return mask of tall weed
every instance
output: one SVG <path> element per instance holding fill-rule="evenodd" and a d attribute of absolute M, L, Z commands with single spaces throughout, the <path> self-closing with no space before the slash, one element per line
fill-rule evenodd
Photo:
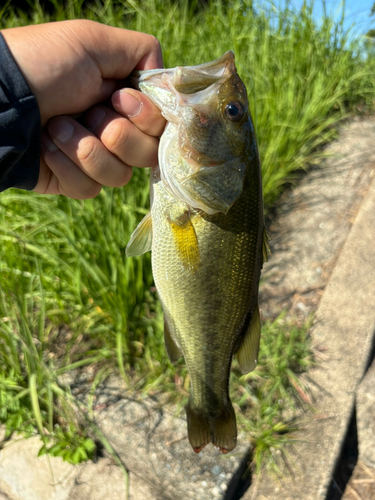
<path fill-rule="evenodd" d="M 131 233 L 149 208 L 148 171 L 136 169 L 130 184 L 122 189 L 104 189 L 95 200 L 79 201 L 10 190 L 0 195 L 0 420 L 7 422 L 9 430 L 20 429 L 29 432 L 35 427 L 52 431 L 57 414 L 68 423 L 64 439 L 71 434 L 71 412 L 64 403 L 56 375 L 91 363 L 101 374 L 115 368 L 138 389 L 163 386 L 173 391 L 170 385 L 174 372 L 164 353 L 160 307 L 153 287 L 149 254 L 139 258 L 126 259 L 124 251 Z M 36 0 L 31 15 L 16 9 L 9 2 L 0 11 L 0 28 L 67 19 L 85 18 L 119 27 L 144 31 L 154 35 L 161 41 L 165 66 L 193 65 L 215 59 L 229 49 L 235 52 L 239 72 L 247 86 L 259 143 L 266 209 L 274 203 L 285 183 L 293 179 L 296 171 L 320 160 L 324 153 L 320 147 L 335 136 L 338 122 L 363 107 L 373 110 L 375 95 L 374 79 L 375 59 L 367 55 L 366 46 L 343 29 L 343 20 L 337 22 L 326 16 L 319 23 L 312 15 L 313 3 L 305 2 L 300 10 L 292 10 L 289 2 L 279 4 L 238 0 L 232 2 L 212 1 L 203 6 L 197 2 L 162 0 L 95 1 L 91 3 L 69 0 L 63 4 L 56 0 L 54 13 L 47 14 Z M 76 454 L 83 455 L 93 448 L 84 435 L 76 442 L 86 443 L 87 449 Z M 266 377 L 276 380 L 282 373 L 272 369 Z M 270 359 L 262 344 L 260 358 Z M 292 381 L 293 366 L 287 374 Z"/>

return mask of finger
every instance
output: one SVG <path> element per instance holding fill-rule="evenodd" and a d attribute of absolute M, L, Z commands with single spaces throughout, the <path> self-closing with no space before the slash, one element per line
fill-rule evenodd
<path fill-rule="evenodd" d="M 99 106 L 91 109 L 85 116 L 85 124 L 96 134 L 107 149 L 114 155 L 126 164 L 138 167 L 152 167 L 158 164 L 158 150 L 159 140 L 155 137 L 145 134 L 130 121 L 110 109 L 103 106 Z"/>
<path fill-rule="evenodd" d="M 40 169 L 39 179 L 34 191 L 45 194 L 61 194 L 76 199 L 87 199 L 92 198 L 98 195 L 101 189 L 101 185 L 89 177 L 53 143 L 46 133 L 42 132 L 42 155 Z"/>
<path fill-rule="evenodd" d="M 134 69 L 145 70 L 159 68 L 163 68 L 163 62 L 161 49 L 159 41 L 154 36 L 139 32 L 118 28 L 110 27 L 86 20 L 76 20 L 82 30 L 80 39 L 86 49 L 90 55 L 97 63 L 101 70 L 103 78 L 118 79 L 126 78 Z"/>
<path fill-rule="evenodd" d="M 37 184 L 34 189 L 35 192 L 42 194 L 61 194 L 59 189 L 59 185 L 58 181 L 56 177 L 46 163 L 44 159 L 44 154 L 46 153 L 46 149 L 42 142 L 41 150 L 40 167 L 39 172 L 39 176 Z"/>
<path fill-rule="evenodd" d="M 118 112 L 133 122 L 137 127 L 139 129 L 149 135 L 160 137 L 166 125 L 166 121 L 157 107 L 151 102 L 149 98 L 140 92 L 135 90 L 126 88 L 115 92 L 112 97 L 112 103 L 114 107 Z"/>
<path fill-rule="evenodd" d="M 100 184 L 112 187 L 117 187 L 122 186 L 128 183 L 132 174 L 132 170 L 130 166 L 124 163 L 110 152 L 98 138 L 91 132 L 71 118 L 72 117 L 56 117 L 50 121 L 48 129 L 53 141 L 64 154 L 88 176 Z"/>

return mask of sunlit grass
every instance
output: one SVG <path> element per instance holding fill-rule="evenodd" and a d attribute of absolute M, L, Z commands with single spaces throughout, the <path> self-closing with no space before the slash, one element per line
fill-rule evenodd
<path fill-rule="evenodd" d="M 96 199 L 83 202 L 16 191 L 3 192 L 0 197 L 0 421 L 6 422 L 8 434 L 15 430 L 31 433 L 37 428 L 56 440 L 47 446 L 64 455 L 63 441 L 69 443 L 72 462 L 92 453 L 92 446 L 86 439 L 87 422 L 76 420 L 68 388 L 60 388 L 58 376 L 72 369 L 93 365 L 99 378 L 116 369 L 137 391 L 167 390 L 171 400 L 182 408 L 186 402 L 189 379 L 185 366 L 173 368 L 167 359 L 163 344 L 161 311 L 152 282 L 150 255 L 126 260 L 124 251 L 131 233 L 149 208 L 148 171 L 136 170 L 130 184 L 123 189 L 104 189 Z M 326 17 L 319 24 L 312 18 L 312 4 L 305 4 L 299 12 L 266 1 L 253 8 L 250 1 L 212 2 L 206 7 L 197 8 L 197 3 L 150 0 L 115 2 L 97 0 L 83 10 L 81 2 L 68 1 L 65 8 L 57 1 L 55 14 L 47 15 L 36 1 L 31 17 L 8 6 L 0 10 L 0 28 L 65 19 L 85 18 L 116 26 L 148 32 L 158 37 L 162 46 L 165 66 L 192 65 L 215 59 L 229 49 L 235 52 L 239 72 L 247 86 L 259 143 L 266 207 L 270 207 L 277 198 L 284 184 L 292 179 L 296 171 L 321 159 L 323 144 L 334 136 L 338 122 L 360 108 L 373 109 L 375 96 L 374 78 L 375 58 L 368 56 L 360 42 L 343 30 L 343 24 Z M 264 458 L 272 459 L 272 449 L 284 443 L 293 424 L 285 417 L 284 406 L 291 408 L 304 394 L 297 374 L 311 365 L 305 324 L 296 330 L 279 320 L 264 326 L 259 368 L 248 377 L 240 377 L 235 367 L 230 381 L 240 423 L 257 446 L 255 459 L 258 466 Z"/>

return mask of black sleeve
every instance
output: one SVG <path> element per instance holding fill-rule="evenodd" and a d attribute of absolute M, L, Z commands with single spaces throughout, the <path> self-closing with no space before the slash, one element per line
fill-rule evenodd
<path fill-rule="evenodd" d="M 39 173 L 41 138 L 41 122 L 39 109 L 37 101 L 24 78 L 11 54 L 1 33 L 0 34 L 0 191 L 13 187 L 31 190 L 37 184 Z"/>

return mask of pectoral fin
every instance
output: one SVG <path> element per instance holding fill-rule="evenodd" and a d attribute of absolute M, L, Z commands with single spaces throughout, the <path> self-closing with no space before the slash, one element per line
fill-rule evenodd
<path fill-rule="evenodd" d="M 136 228 L 132 234 L 129 242 L 126 248 L 126 256 L 129 257 L 141 255 L 151 250 L 152 242 L 152 223 L 151 212 L 149 212 L 142 220 Z"/>
<path fill-rule="evenodd" d="M 268 243 L 269 240 L 271 239 L 267 232 L 266 227 L 264 227 L 263 230 L 263 242 L 262 247 L 263 263 L 266 262 L 268 262 L 268 257 L 271 253 L 270 247 Z"/>
<path fill-rule="evenodd" d="M 164 338 L 165 346 L 168 356 L 168 357 L 171 362 L 171 363 L 175 363 L 182 355 L 179 348 L 178 347 L 172 337 L 171 332 L 170 322 L 168 320 L 166 316 L 164 318 Z"/>
<path fill-rule="evenodd" d="M 185 269 L 196 271 L 200 264 L 200 256 L 199 252 L 198 241 L 195 230 L 188 213 L 184 213 L 178 220 L 174 221 L 170 220 L 170 224 L 175 244 L 181 261 Z"/>
<path fill-rule="evenodd" d="M 241 370 L 245 374 L 255 369 L 258 361 L 258 355 L 260 339 L 261 327 L 259 311 L 258 305 L 256 305 L 251 320 L 250 324 L 246 332 L 242 342 L 238 350 L 235 354 Z"/>

